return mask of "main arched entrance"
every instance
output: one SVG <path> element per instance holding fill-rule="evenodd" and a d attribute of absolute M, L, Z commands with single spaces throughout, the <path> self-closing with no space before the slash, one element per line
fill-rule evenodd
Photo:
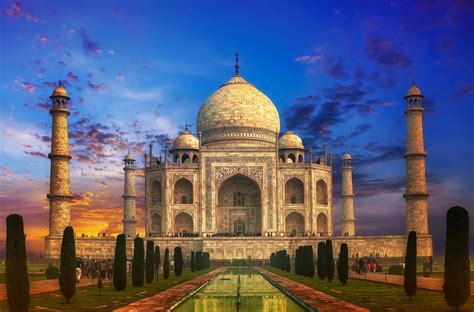
<path fill-rule="evenodd" d="M 218 232 L 222 234 L 255 235 L 261 234 L 261 194 L 260 189 L 255 181 L 241 174 L 237 174 L 224 181 L 219 188 L 218 193 L 217 216 L 217 222 Z"/>
<path fill-rule="evenodd" d="M 292 212 L 286 217 L 285 222 L 285 228 L 287 235 L 294 236 L 300 236 L 304 235 L 304 218 L 300 213 L 296 212 Z"/>
<path fill-rule="evenodd" d="M 192 217 L 188 214 L 184 212 L 182 212 L 177 215 L 176 214 L 174 225 L 174 232 L 177 233 L 181 233 L 185 234 L 194 232 L 193 231 L 193 221 Z"/>

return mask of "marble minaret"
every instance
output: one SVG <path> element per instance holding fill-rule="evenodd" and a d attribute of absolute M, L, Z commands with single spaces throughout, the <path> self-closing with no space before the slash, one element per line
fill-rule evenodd
<path fill-rule="evenodd" d="M 69 152 L 68 135 L 68 123 L 67 119 L 70 113 L 68 109 L 68 102 L 70 99 L 66 91 L 62 86 L 61 81 L 59 81 L 57 86 L 50 98 L 52 101 L 52 106 L 50 113 L 52 116 L 52 127 L 51 152 L 48 156 L 51 160 L 50 183 L 50 191 L 47 197 L 50 203 L 49 216 L 49 236 L 62 236 L 64 228 L 70 225 L 71 213 L 70 202 L 72 198 L 70 190 L 70 177 L 69 164 L 71 157 Z"/>
<path fill-rule="evenodd" d="M 130 153 L 124 158 L 124 170 L 125 174 L 124 179 L 124 193 L 123 197 L 124 201 L 124 208 L 123 231 L 126 237 L 136 237 L 136 205 L 135 182 L 135 173 L 136 169 L 135 162 Z"/>
<path fill-rule="evenodd" d="M 415 231 L 419 234 L 428 234 L 428 203 L 427 199 L 429 195 L 426 190 L 425 159 L 427 155 L 424 148 L 422 117 L 424 110 L 422 104 L 423 96 L 420 90 L 413 84 L 404 98 L 407 102 L 407 106 L 405 112 L 407 122 L 406 135 L 406 151 L 405 155 L 406 163 L 406 191 L 404 195 L 406 202 L 406 232 Z"/>
<path fill-rule="evenodd" d="M 355 236 L 355 225 L 354 202 L 354 198 L 352 178 L 352 159 L 351 154 L 345 153 L 342 158 L 342 221 L 341 219 L 342 226 L 342 235 L 347 236 Z"/>

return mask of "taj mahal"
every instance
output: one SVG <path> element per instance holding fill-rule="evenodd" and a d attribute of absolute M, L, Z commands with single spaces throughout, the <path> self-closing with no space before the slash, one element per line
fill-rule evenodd
<path fill-rule="evenodd" d="M 332 156 L 324 145 L 321 155 L 313 154 L 312 146 L 304 146 L 301 138 L 291 130 L 281 134 L 279 113 L 271 100 L 241 75 L 237 55 L 234 75 L 205 100 L 197 116 L 197 134 L 192 133 L 188 128 L 176 137 L 170 149 L 156 155 L 151 144 L 143 156 L 145 177 L 145 240 L 152 240 L 162 248 L 182 247 L 185 253 L 200 250 L 209 252 L 211 259 L 223 260 L 238 259 L 268 259 L 271 253 L 280 249 L 287 249 L 291 255 L 301 245 L 312 245 L 315 250 L 320 241 L 331 239 L 336 251 L 343 242 L 348 244 L 350 256 L 367 256 L 404 257 L 408 231 L 416 231 L 418 238 L 418 255 L 432 256 L 432 238 L 428 230 L 428 196 L 426 185 L 422 119 L 423 113 L 423 94 L 414 84 L 405 95 L 406 135 L 406 192 L 402 195 L 406 201 L 406 223 L 406 235 L 357 236 L 357 210 L 352 180 L 352 156 L 346 152 L 342 157 L 342 167 L 333 168 Z M 49 156 L 51 161 L 49 227 L 49 234 L 45 239 L 45 257 L 52 259 L 59 258 L 63 230 L 71 221 L 71 186 L 69 174 L 70 153 L 68 139 L 68 93 L 60 83 L 51 96 L 52 104 L 50 112 L 53 120 L 51 152 Z M 137 233 L 135 179 L 136 161 L 130 153 L 124 157 L 124 196 L 123 232 L 128 238 L 127 252 L 131 257 L 133 240 Z M 114 254 L 115 237 L 76 237 L 76 254 L 81 257 L 112 258 Z M 342 194 L 333 194 L 333 172 L 341 170 L 342 174 Z M 333 220 L 334 209 L 341 209 L 342 220 Z M 333 207 L 333 196 L 341 197 L 341 207 Z M 334 222 L 341 222 L 340 234 L 334 231 Z"/>

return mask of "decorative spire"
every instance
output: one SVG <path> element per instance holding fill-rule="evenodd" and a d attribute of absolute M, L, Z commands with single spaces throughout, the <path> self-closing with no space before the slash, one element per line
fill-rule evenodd
<path fill-rule="evenodd" d="M 413 78 L 412 82 L 412 86 L 415 86 L 415 80 Z"/>
<path fill-rule="evenodd" d="M 62 87 L 62 83 L 61 80 L 58 80 L 58 87 Z"/>
<path fill-rule="evenodd" d="M 240 69 L 239 62 L 239 56 L 237 50 L 236 53 L 236 59 L 235 57 L 236 62 L 234 68 L 235 66 L 235 74 L 233 75 L 238 76 L 239 76 L 239 67 Z"/>
<path fill-rule="evenodd" d="M 185 131 L 188 131 L 188 127 L 192 125 L 189 125 L 191 124 L 185 123 Z"/>

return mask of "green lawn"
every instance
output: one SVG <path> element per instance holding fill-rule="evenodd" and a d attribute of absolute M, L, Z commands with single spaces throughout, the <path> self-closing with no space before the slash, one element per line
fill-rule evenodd
<path fill-rule="evenodd" d="M 48 265 L 36 264 L 28 264 L 29 280 L 29 281 L 44 280 L 46 279 L 44 273 L 47 266 Z M 5 266 L 4 264 L 0 264 L 0 284 L 5 283 Z"/>
<path fill-rule="evenodd" d="M 372 311 L 415 311 L 419 312 L 428 311 L 452 311 L 447 306 L 442 292 L 431 291 L 418 289 L 416 294 L 411 301 L 407 295 L 406 295 L 402 286 L 393 285 L 353 279 L 349 279 L 348 283 L 344 287 L 336 277 L 331 283 L 326 280 L 322 281 L 316 276 L 312 278 L 303 277 L 296 275 L 293 272 L 289 273 L 265 265 L 264 269 L 283 276 L 328 294 L 332 296 L 355 304 L 369 309 Z M 462 311 L 474 311 L 474 297 L 471 296 L 468 301 L 464 306 Z"/>
<path fill-rule="evenodd" d="M 92 311 L 100 309 L 100 311 L 112 311 L 112 310 L 143 298 L 151 296 L 157 293 L 211 271 L 213 269 L 207 269 L 197 272 L 191 273 L 189 269 L 185 269 L 180 277 L 175 277 L 172 272 L 167 280 L 162 279 L 162 273 L 158 282 L 154 281 L 149 284 L 145 284 L 144 287 L 133 287 L 129 279 L 126 290 L 118 292 L 114 288 L 112 283 L 104 284 L 100 295 L 97 286 L 93 286 L 76 289 L 76 294 L 68 305 L 64 303 L 64 299 L 60 292 L 50 293 L 32 296 L 30 303 L 30 308 L 39 307 L 33 310 L 46 309 L 44 308 L 74 311 Z M 7 304 L 3 300 L 0 304 L 0 311 L 7 311 Z"/>

